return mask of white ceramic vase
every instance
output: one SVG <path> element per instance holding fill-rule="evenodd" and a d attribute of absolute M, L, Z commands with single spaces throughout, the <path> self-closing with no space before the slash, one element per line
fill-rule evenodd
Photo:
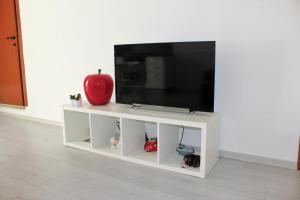
<path fill-rule="evenodd" d="M 72 99 L 71 102 L 72 106 L 77 107 L 81 107 L 82 105 L 82 98 L 81 98 L 78 100 Z"/>

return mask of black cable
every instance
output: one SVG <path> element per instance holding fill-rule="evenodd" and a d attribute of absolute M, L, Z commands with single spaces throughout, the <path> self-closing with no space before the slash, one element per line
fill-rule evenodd
<path fill-rule="evenodd" d="M 120 129 L 120 123 L 117 119 L 116 121 L 116 125 L 118 129 L 119 131 Z"/>
<path fill-rule="evenodd" d="M 179 145 L 181 145 L 183 139 L 184 131 L 184 127 L 182 125 L 182 130 L 181 137 Z"/>

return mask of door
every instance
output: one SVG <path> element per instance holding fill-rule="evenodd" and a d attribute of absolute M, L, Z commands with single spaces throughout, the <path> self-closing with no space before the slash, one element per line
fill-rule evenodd
<path fill-rule="evenodd" d="M 0 0 L 0 104 L 4 104 L 22 106 L 27 106 L 27 99 L 25 83 L 25 77 L 23 60 L 22 47 L 21 36 L 19 12 L 19 7 L 18 0 Z"/>

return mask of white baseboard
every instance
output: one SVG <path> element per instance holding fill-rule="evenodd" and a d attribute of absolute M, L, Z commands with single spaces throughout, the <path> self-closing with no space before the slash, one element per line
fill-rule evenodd
<path fill-rule="evenodd" d="M 271 158 L 258 156 L 240 153 L 220 150 L 220 157 L 230 159 L 238 160 L 243 161 L 256 163 L 273 166 L 278 167 L 286 168 L 291 169 L 297 169 L 297 163 L 295 162 Z"/>
<path fill-rule="evenodd" d="M 24 120 L 36 122 L 50 125 L 62 127 L 62 123 L 57 121 L 48 120 L 34 117 L 22 115 L 12 113 L 2 112 L 0 110 L 0 115 L 3 116 L 5 116 L 13 118 L 22 119 Z"/>

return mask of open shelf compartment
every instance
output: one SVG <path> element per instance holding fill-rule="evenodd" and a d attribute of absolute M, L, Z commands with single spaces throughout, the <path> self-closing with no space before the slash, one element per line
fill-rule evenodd
<path fill-rule="evenodd" d="M 91 114 L 90 120 L 91 122 L 91 128 L 92 148 L 94 149 L 111 154 L 121 155 L 121 148 L 123 147 L 117 148 L 113 148 L 110 141 L 112 137 L 120 137 L 120 141 L 121 139 L 121 135 L 119 127 L 120 127 L 120 118 L 114 117 L 106 116 Z"/>
<path fill-rule="evenodd" d="M 137 120 L 130 119 L 126 119 L 122 118 L 122 125 L 123 147 L 123 152 L 124 156 L 138 160 L 146 161 L 146 162 L 154 164 L 157 164 L 158 159 L 157 154 L 157 152 L 147 152 L 144 150 L 145 138 L 145 134 L 146 132 L 149 138 L 157 137 L 158 127 L 157 123 L 141 121 Z"/>
<path fill-rule="evenodd" d="M 64 113 L 65 134 L 65 142 L 68 143 L 78 146 L 86 148 L 90 148 L 91 146 L 90 137 L 89 118 L 89 114 L 87 113 L 77 112 L 65 110 Z"/>
<path fill-rule="evenodd" d="M 181 171 L 185 173 L 189 173 L 196 174 L 200 173 L 200 167 L 202 166 L 196 168 L 192 167 L 183 168 L 182 165 L 183 160 L 183 156 L 178 154 L 176 150 L 180 142 L 183 132 L 182 144 L 189 147 L 193 147 L 195 151 L 193 154 L 200 155 L 201 143 L 201 128 L 184 127 L 184 132 L 182 126 L 165 124 L 159 124 L 159 152 L 159 163 L 162 167 L 167 168 L 174 169 L 177 171 Z"/>

